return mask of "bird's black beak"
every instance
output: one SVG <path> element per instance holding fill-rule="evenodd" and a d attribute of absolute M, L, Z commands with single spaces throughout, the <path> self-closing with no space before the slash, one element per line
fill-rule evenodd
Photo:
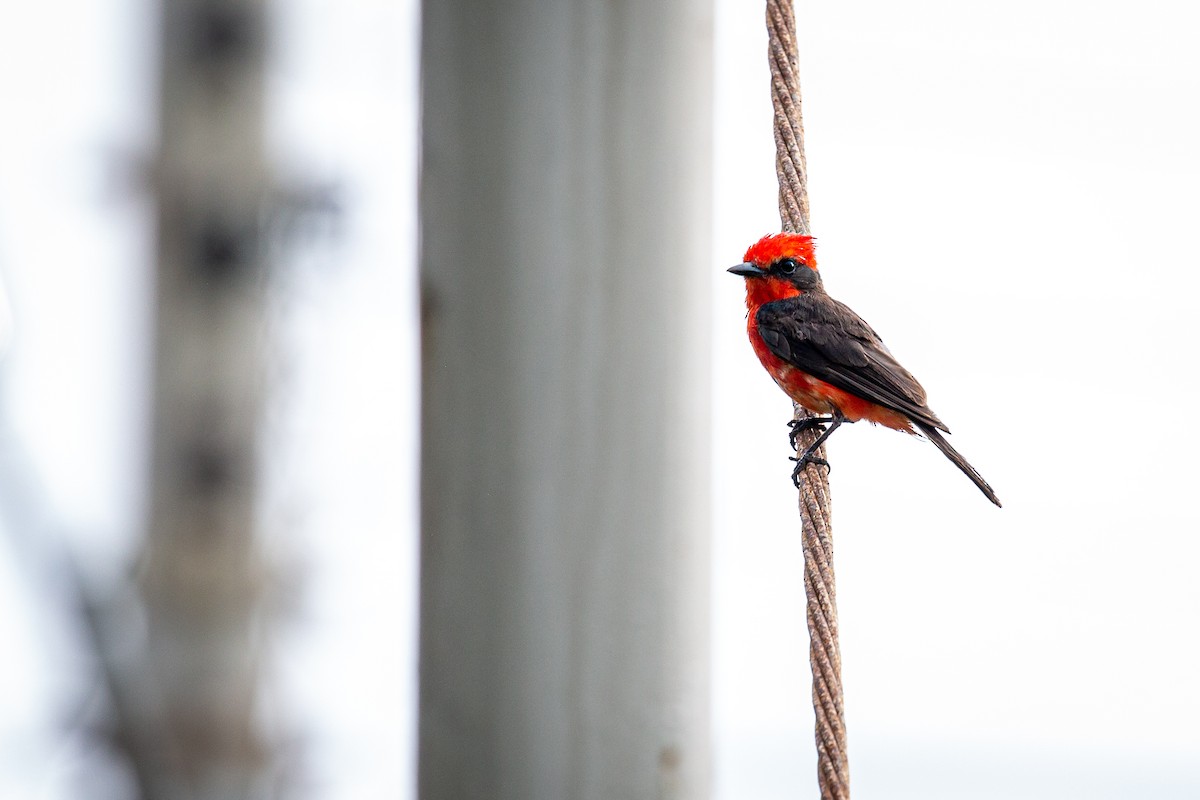
<path fill-rule="evenodd" d="M 733 274 L 745 277 L 759 277 L 767 274 L 764 270 L 751 263 L 742 263 L 726 270 Z"/>

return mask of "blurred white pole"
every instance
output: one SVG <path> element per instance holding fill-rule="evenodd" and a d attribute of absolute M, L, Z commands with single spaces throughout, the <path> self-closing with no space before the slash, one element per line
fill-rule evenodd
<path fill-rule="evenodd" d="M 130 698 L 137 703 L 134 750 L 146 792 L 156 799 L 235 800 L 268 796 L 269 755 L 258 729 L 262 710 L 258 683 L 265 610 L 261 598 L 265 581 L 255 534 L 259 422 L 261 417 L 265 311 L 263 242 L 260 227 L 269 187 L 263 152 L 263 72 L 265 25 L 264 0 L 166 0 L 162 7 L 160 146 L 156 170 L 158 229 L 152 464 L 149 531 L 139 580 L 148 618 L 143 673 Z"/>
<path fill-rule="evenodd" d="M 709 792 L 709 361 L 708 308 L 711 177 L 711 7 L 706 0 L 610 3 L 513 1 L 507 2 L 426 2 L 423 11 L 423 166 L 421 200 L 424 334 L 420 742 L 419 777 L 421 800 L 526 800 L 704 798 Z"/>

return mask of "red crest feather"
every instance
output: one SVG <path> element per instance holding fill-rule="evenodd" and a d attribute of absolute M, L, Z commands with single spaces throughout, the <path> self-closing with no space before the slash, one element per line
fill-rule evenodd
<path fill-rule="evenodd" d="M 817 266 L 814 251 L 814 237 L 792 233 L 777 233 L 765 236 L 749 248 L 746 252 L 743 260 L 761 267 L 766 267 L 781 258 L 788 257 L 794 258 L 815 270 Z"/>

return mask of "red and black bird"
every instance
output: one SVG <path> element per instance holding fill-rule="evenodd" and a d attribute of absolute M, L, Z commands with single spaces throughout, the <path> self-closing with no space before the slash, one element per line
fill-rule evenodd
<path fill-rule="evenodd" d="M 745 278 L 748 314 L 747 330 L 753 349 L 772 378 L 795 402 L 819 416 L 792 423 L 791 443 L 795 447 L 797 433 L 808 427 L 822 430 L 815 442 L 799 454 L 792 478 L 798 487 L 802 470 L 810 463 L 829 465 L 813 453 L 843 423 L 864 419 L 913 434 L 919 430 L 997 506 L 1001 503 L 988 483 L 941 435 L 950 431 L 927 405 L 924 388 L 892 355 L 875 331 L 855 312 L 826 293 L 816 264 L 812 236 L 783 233 L 765 236 L 747 250 L 743 262 L 728 271 Z"/>

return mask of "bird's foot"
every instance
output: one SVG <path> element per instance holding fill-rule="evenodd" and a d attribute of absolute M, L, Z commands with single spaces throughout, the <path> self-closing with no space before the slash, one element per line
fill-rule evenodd
<path fill-rule="evenodd" d="M 831 472 L 831 467 L 828 461 L 822 458 L 817 457 L 812 453 L 807 451 L 799 457 L 790 457 L 796 464 L 792 474 L 792 479 L 795 486 L 799 489 L 801 482 L 801 476 L 805 468 L 810 464 L 825 467 L 827 471 L 827 477 Z"/>
<path fill-rule="evenodd" d="M 787 424 L 791 429 L 789 432 L 789 442 L 793 450 L 798 450 L 797 439 L 802 432 L 815 429 L 822 433 L 825 431 L 824 424 L 833 421 L 833 417 L 807 417 L 799 419 L 791 419 Z"/>

